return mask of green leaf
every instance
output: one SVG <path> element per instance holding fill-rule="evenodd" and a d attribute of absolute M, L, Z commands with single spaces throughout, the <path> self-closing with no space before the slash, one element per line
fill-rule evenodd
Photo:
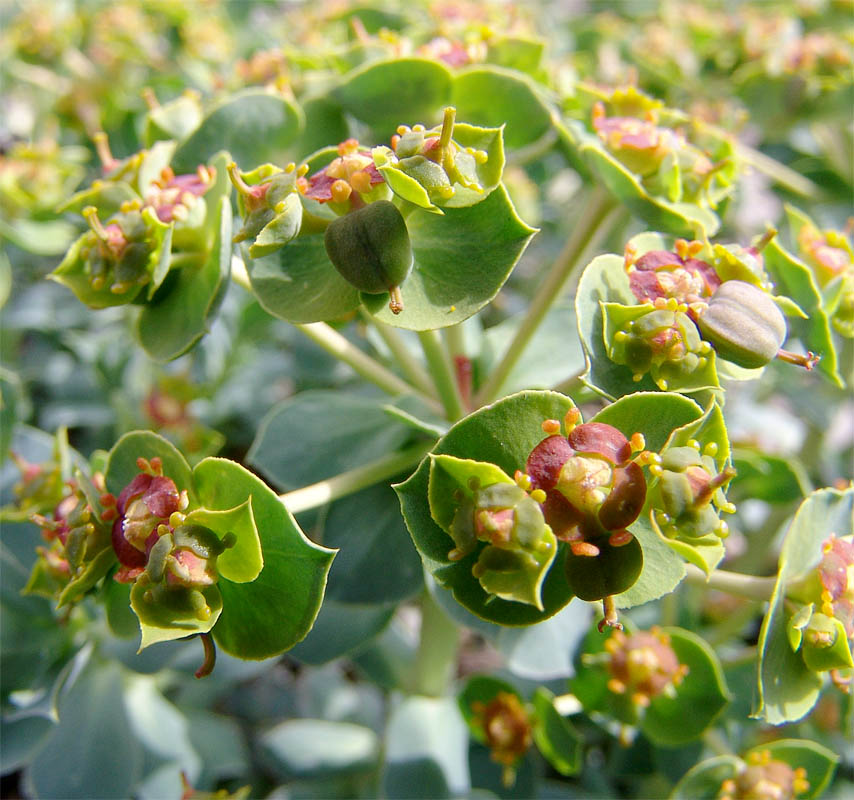
<path fill-rule="evenodd" d="M 216 585 L 199 590 L 181 587 L 173 588 L 159 585 L 153 590 L 151 585 L 138 580 L 132 586 L 130 597 L 131 607 L 139 619 L 142 635 L 139 650 L 159 642 L 170 641 L 199 633 L 207 633 L 213 628 L 222 610 L 222 598 Z M 199 609 L 203 601 L 208 611 Z"/>
<path fill-rule="evenodd" d="M 125 676 L 119 665 L 112 661 L 103 662 L 92 658 L 73 683 L 64 689 L 59 699 L 59 722 L 45 742 L 43 747 L 27 769 L 25 779 L 37 797 L 61 797 L 70 799 L 112 798 L 129 796 L 142 770 L 142 748 L 132 732 L 124 705 L 123 688 Z"/>
<path fill-rule="evenodd" d="M 359 307 L 359 292 L 337 272 L 329 260 L 325 248 L 323 234 L 297 236 L 288 245 L 271 254 L 251 259 L 245 249 L 245 261 L 253 292 L 264 309 L 273 316 L 295 323 L 306 323 L 338 319 Z"/>
<path fill-rule="evenodd" d="M 328 595 L 324 600 L 311 631 L 289 651 L 289 656 L 309 665 L 325 664 L 335 659 L 361 652 L 383 631 L 387 629 L 396 609 L 396 604 L 379 605 L 375 602 L 361 603 L 340 602 Z"/>
<path fill-rule="evenodd" d="M 408 215 L 407 224 L 414 255 L 413 270 L 401 287 L 404 309 L 398 316 L 388 309 L 388 295 L 360 295 L 367 311 L 382 322 L 411 330 L 428 330 L 454 325 L 470 317 L 493 299 L 510 274 L 535 231 L 518 217 L 504 188 L 500 185 L 481 202 L 466 208 L 447 208 L 442 216 L 418 209 Z"/>
<path fill-rule="evenodd" d="M 407 599 L 418 593 L 423 585 L 423 573 L 420 560 L 404 525 L 396 496 L 388 484 L 377 484 L 333 503 L 328 510 L 320 529 L 315 528 L 314 536 L 328 548 L 341 548 L 330 571 L 326 595 L 327 602 L 331 599 L 344 603 L 387 606 Z"/>
<path fill-rule="evenodd" d="M 300 393 L 273 408 L 262 421 L 247 457 L 248 462 L 283 490 L 291 490 L 326 479 L 355 468 L 395 451 L 410 435 L 408 427 L 389 418 L 382 401 L 340 391 L 313 390 Z"/>
<path fill-rule="evenodd" d="M 193 474 L 201 503 L 207 509 L 222 511 L 234 508 L 251 497 L 253 514 L 261 543 L 264 565 L 258 577 L 250 583 L 234 583 L 222 577 L 217 585 L 223 597 L 223 611 L 213 633 L 216 642 L 223 650 L 246 660 L 268 658 L 287 650 L 309 632 L 322 601 L 327 575 L 334 553 L 309 541 L 300 530 L 277 496 L 256 477 L 238 464 L 224 459 L 207 458 L 196 466 Z"/>
<path fill-rule="evenodd" d="M 99 216 L 103 219 L 108 219 L 118 212 L 121 206 L 126 202 L 142 199 L 131 185 L 123 181 L 114 180 L 95 181 L 92 186 L 77 193 L 58 207 L 58 213 L 65 213 L 69 212 L 80 213 L 86 206 L 95 206 L 98 210 Z"/>
<path fill-rule="evenodd" d="M 158 140 L 180 140 L 184 139 L 197 129 L 203 118 L 203 112 L 197 95 L 186 93 L 171 101 L 158 106 L 152 109 L 144 117 L 143 141 L 148 148 Z"/>
<path fill-rule="evenodd" d="M 666 628 L 662 631 L 669 636 L 671 645 L 680 663 L 688 666 L 688 672 L 672 698 L 662 694 L 654 698 L 643 717 L 640 728 L 651 740 L 666 746 L 675 746 L 689 742 L 699 737 L 711 724 L 729 702 L 730 697 L 718 657 L 709 645 L 700 637 L 686 630 L 674 628 Z"/>
<path fill-rule="evenodd" d="M 554 704 L 554 694 L 544 687 L 539 687 L 534 691 L 533 700 L 536 716 L 536 721 L 534 729 L 534 739 L 540 752 L 559 773 L 566 776 L 576 775 L 582 768 L 583 741 L 571 723 L 559 713 Z"/>
<path fill-rule="evenodd" d="M 451 95 L 451 104 L 456 107 L 458 117 L 476 125 L 491 127 L 505 126 L 504 139 L 509 148 L 515 149 L 534 142 L 550 130 L 552 111 L 537 84 L 527 76 L 514 70 L 499 66 L 478 66 L 459 71 L 454 77 Z"/>
<path fill-rule="evenodd" d="M 216 566 L 218 574 L 225 579 L 237 583 L 244 583 L 255 579 L 263 567 L 263 556 L 259 537 L 252 510 L 251 497 L 242 504 L 230 510 L 214 511 L 204 508 L 195 510 L 187 515 L 187 524 L 198 524 L 210 529 L 221 539 L 228 534 L 233 534 L 236 538 L 234 546 L 227 548 L 217 557 Z"/>
<path fill-rule="evenodd" d="M 758 707 L 754 715 L 772 724 L 795 721 L 806 715 L 816 703 L 824 681 L 823 674 L 814 672 L 807 667 L 800 652 L 793 652 L 788 640 L 787 627 L 786 591 L 791 583 L 807 575 L 821 560 L 823 542 L 833 533 L 840 537 L 854 534 L 854 489 L 822 489 L 812 493 L 800 506 L 789 527 L 781 550 L 777 580 L 762 627 L 759 640 L 758 684 L 759 690 Z"/>
<path fill-rule="evenodd" d="M 380 752 L 380 743 L 375 733 L 369 728 L 351 723 L 314 719 L 294 719 L 283 722 L 264 732 L 259 738 L 262 758 L 280 778 L 287 780 L 301 778 L 322 777 L 370 771 L 374 768 Z"/>
<path fill-rule="evenodd" d="M 669 800 L 716 800 L 720 793 L 723 782 L 735 778 L 744 767 L 744 762 L 735 755 L 724 755 L 702 761 L 689 770 L 680 780 L 674 788 Z"/>
<path fill-rule="evenodd" d="M 78 229 L 72 224 L 63 219 L 41 221 L 21 219 L 9 223 L 4 219 L 0 219 L 0 235 L 25 251 L 38 255 L 51 256 L 57 256 L 63 254 L 73 242 Z"/>
<path fill-rule="evenodd" d="M 801 340 L 806 348 L 821 356 L 816 368 L 838 387 L 844 387 L 844 382 L 838 370 L 838 357 L 832 335 L 825 301 L 809 266 L 783 248 L 775 237 L 763 251 L 765 266 L 780 290 L 794 299 L 807 316 L 806 320 L 795 319 L 789 322 L 791 331 Z"/>
<path fill-rule="evenodd" d="M 712 210 L 689 203 L 675 202 L 649 194 L 636 175 L 623 166 L 616 158 L 606 151 L 596 137 L 586 135 L 579 148 L 591 167 L 611 192 L 648 225 L 655 230 L 667 231 L 675 235 L 701 239 L 703 234 L 709 237 L 716 234 L 720 226 L 720 220 Z"/>
<path fill-rule="evenodd" d="M 191 172 L 221 150 L 227 150 L 242 170 L 247 171 L 262 163 L 276 163 L 286 161 L 287 149 L 300 133 L 303 123 L 302 111 L 282 96 L 259 89 L 248 89 L 227 98 L 217 105 L 207 114 L 198 127 L 177 149 L 172 165 L 177 174 Z"/>
<path fill-rule="evenodd" d="M 543 612 L 532 606 L 489 596 L 471 572 L 476 559 L 476 552 L 457 562 L 452 562 L 446 557 L 454 541 L 432 518 L 428 496 L 430 461 L 428 457 L 407 481 L 396 486 L 405 521 L 426 568 L 442 586 L 451 590 L 459 603 L 480 618 L 506 625 L 529 625 L 550 617 L 566 604 L 572 596 L 561 566 L 562 556 L 560 551 L 542 586 Z M 554 392 L 532 391 L 513 395 L 478 411 L 453 426 L 432 451 L 435 455 L 446 454 L 494 464 L 509 475 L 525 467 L 528 455 L 544 436 L 540 426 L 544 419 L 562 419 L 572 406 L 571 399 Z"/>
<path fill-rule="evenodd" d="M 431 455 L 432 464 L 430 470 L 429 500 L 432 517 L 444 529 L 450 529 L 459 503 L 453 496 L 458 489 L 470 500 L 475 496 L 470 481 L 476 481 L 479 487 L 485 487 L 500 483 L 515 485 L 513 480 L 502 470 L 494 464 L 459 458 L 448 455 Z"/>
<path fill-rule="evenodd" d="M 110 452 L 105 472 L 105 478 L 108 490 L 116 496 L 141 472 L 137 464 L 137 459 L 142 458 L 149 460 L 156 457 L 162 459 L 163 475 L 172 479 L 179 491 L 186 490 L 192 505 L 197 502 L 192 473 L 189 466 L 181 453 L 168 440 L 157 434 L 149 431 L 134 431 L 126 434 L 119 439 Z"/>
<path fill-rule="evenodd" d="M 399 58 L 369 64 L 347 74 L 340 85 L 331 91 L 333 96 L 347 112 L 374 129 L 380 139 L 388 139 L 400 124 L 429 123 L 435 120 L 450 97 L 452 78 L 450 71 L 439 62 L 417 58 Z"/>
<path fill-rule="evenodd" d="M 412 696 L 404 699 L 391 713 L 386 731 L 385 769 L 382 780 L 383 795 L 391 800 L 411 800 L 417 786 L 417 796 L 437 800 L 444 798 L 467 796 L 469 788 L 469 777 L 467 760 L 468 731 L 452 698 L 433 698 Z"/>
<path fill-rule="evenodd" d="M 224 296 L 231 270 L 231 206 L 227 197 L 222 197 L 217 208 L 209 211 L 219 222 L 215 238 L 206 256 L 204 263 L 198 266 L 188 265 L 172 271 L 160 290 L 142 310 L 137 322 L 137 334 L 142 347 L 155 360 L 168 361 L 176 358 L 191 349 L 207 332 Z"/>

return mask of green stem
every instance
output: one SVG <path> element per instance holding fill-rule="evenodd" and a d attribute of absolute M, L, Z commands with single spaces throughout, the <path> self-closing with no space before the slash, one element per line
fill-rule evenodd
<path fill-rule="evenodd" d="M 323 321 L 313 323 L 292 323 L 294 327 L 305 335 L 334 357 L 347 364 L 359 375 L 391 395 L 416 394 L 435 412 L 442 413 L 442 409 L 436 400 L 405 381 L 385 367 L 375 359 L 365 353 Z M 252 291 L 250 280 L 243 261 L 236 257 L 232 257 L 231 276 L 233 281 L 248 291 Z"/>
<path fill-rule="evenodd" d="M 586 373 L 587 367 L 586 366 L 577 372 L 569 376 L 553 387 L 554 391 L 564 394 L 569 394 L 573 391 L 583 386 L 582 376 Z"/>
<path fill-rule="evenodd" d="M 482 387 L 475 400 L 475 408 L 495 400 L 513 368 L 521 357 L 534 334 L 552 306 L 559 298 L 563 289 L 586 250 L 594 244 L 611 226 L 603 224 L 615 206 L 615 202 L 605 188 L 597 186 L 592 193 L 586 208 L 568 240 L 541 284 L 529 306 L 527 313 L 503 357 Z"/>
<path fill-rule="evenodd" d="M 373 325 L 391 353 L 395 363 L 405 375 L 408 381 L 419 390 L 432 397 L 436 396 L 436 391 L 429 376 L 418 361 L 414 359 L 396 328 L 371 317 L 369 321 Z"/>
<path fill-rule="evenodd" d="M 435 697 L 442 696 L 454 677 L 458 651 L 459 631 L 456 625 L 436 603 L 429 591 L 425 588 L 421 596 L 421 604 L 422 618 L 418 654 L 414 669 L 412 688 L 413 693 Z"/>
<path fill-rule="evenodd" d="M 319 507 L 385 480 L 391 479 L 420 462 L 432 445 L 432 442 L 420 442 L 403 450 L 390 453 L 378 459 L 323 481 L 280 495 L 279 499 L 292 514 Z"/>
<path fill-rule="evenodd" d="M 804 197 L 813 199 L 819 196 L 821 189 L 812 181 L 783 164 L 758 150 L 739 142 L 736 146 L 736 152 L 741 160 L 773 180 L 777 184 Z"/>
<path fill-rule="evenodd" d="M 423 395 L 414 387 L 386 368 L 373 358 L 365 353 L 323 321 L 304 324 L 294 323 L 294 327 L 332 355 L 347 364 L 358 374 L 391 395 L 412 394 L 419 394 L 430 407 L 440 413 L 441 409 L 434 399 Z"/>
<path fill-rule="evenodd" d="M 690 564 L 686 566 L 686 582 L 691 584 L 700 585 L 730 594 L 761 601 L 766 601 L 770 599 L 776 582 L 776 577 L 764 577 L 752 576 L 721 570 L 715 570 L 707 577 L 705 573 L 696 566 Z"/>
<path fill-rule="evenodd" d="M 429 370 L 435 384 L 448 420 L 453 422 L 461 418 L 465 413 L 453 366 L 437 331 L 432 330 L 418 332 Z"/>

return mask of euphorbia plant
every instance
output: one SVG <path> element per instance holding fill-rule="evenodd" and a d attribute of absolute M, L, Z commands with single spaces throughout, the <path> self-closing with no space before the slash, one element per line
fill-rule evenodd
<path fill-rule="evenodd" d="M 491 4 L 293 7 L 128 3 L 46 12 L 43 26 L 24 8 L 4 35 L 4 74 L 29 112 L 12 116 L 0 161 L 1 232 L 12 244 L 0 258 L 0 296 L 7 304 L 0 372 L 3 472 L 3 736 L 13 743 L 9 771 L 23 770 L 22 792 L 35 796 L 192 796 L 208 790 L 327 796 L 450 797 L 491 790 L 500 796 L 818 797 L 845 749 L 852 665 L 852 496 L 843 405 L 851 338 L 851 276 L 844 116 L 811 118 L 815 99 L 844 97 L 852 82 L 827 67 L 852 62 L 833 3 L 808 18 L 775 11 L 766 29 L 750 5 L 733 14 L 676 5 L 543 21 L 557 3 L 510 10 Z M 792 124 L 773 131 L 737 127 L 759 78 L 791 94 Z M 745 200 L 757 174 L 786 194 L 785 221 L 773 203 L 751 216 Z M 768 31 L 788 32 L 776 63 Z M 847 761 L 835 786 L 845 793 Z"/>

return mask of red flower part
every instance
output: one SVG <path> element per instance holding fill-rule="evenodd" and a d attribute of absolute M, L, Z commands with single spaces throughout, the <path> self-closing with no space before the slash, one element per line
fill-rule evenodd
<path fill-rule="evenodd" d="M 597 454 L 605 458 L 617 467 L 625 463 L 632 457 L 632 450 L 630 442 L 619 430 L 608 424 L 591 422 L 579 425 L 571 430 L 567 438 L 569 443 L 576 453 Z"/>
<path fill-rule="evenodd" d="M 526 472 L 532 480 L 532 489 L 541 489 L 547 492 L 556 486 L 562 467 L 574 453 L 573 449 L 566 437 L 559 435 L 554 435 L 548 437 L 539 443 L 530 454 L 526 464 Z"/>
<path fill-rule="evenodd" d="M 348 140 L 338 146 L 339 156 L 321 170 L 310 176 L 303 192 L 305 196 L 322 203 L 329 202 L 345 202 L 354 190 L 360 194 L 367 194 L 377 184 L 385 182 L 375 165 L 369 150 L 358 150 L 358 143 L 354 140 Z"/>
<path fill-rule="evenodd" d="M 649 251 L 633 262 L 627 261 L 630 288 L 639 302 L 653 302 L 659 298 L 668 299 L 672 297 L 681 303 L 689 304 L 711 296 L 722 282 L 712 266 L 706 262 L 692 257 L 683 258 L 677 252 L 661 251 Z"/>
<path fill-rule="evenodd" d="M 611 532 L 621 532 L 639 516 L 646 498 L 646 483 L 642 468 L 631 460 L 636 446 L 614 427 L 603 423 L 585 423 L 572 427 L 567 437 L 555 434 L 541 441 L 529 455 L 525 468 L 533 490 L 544 490 L 546 497 L 542 505 L 545 519 L 560 540 L 578 543 Z M 616 537 L 615 546 L 626 543 L 632 538 L 630 534 Z M 545 425 L 547 431 L 553 430 L 555 426 Z"/>
<path fill-rule="evenodd" d="M 186 218 L 188 210 L 195 202 L 196 198 L 205 194 L 213 184 L 216 170 L 200 165 L 195 173 L 178 175 L 168 166 L 163 169 L 159 178 L 154 181 L 147 194 L 147 203 L 153 207 L 160 221 L 166 223 Z"/>

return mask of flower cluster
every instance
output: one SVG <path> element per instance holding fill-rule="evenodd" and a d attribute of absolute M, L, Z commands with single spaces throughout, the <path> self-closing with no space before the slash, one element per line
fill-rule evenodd
<path fill-rule="evenodd" d="M 502 779 L 505 786 L 512 786 L 515 779 L 515 767 L 531 747 L 533 740 L 533 727 L 530 715 L 517 694 L 507 691 L 500 691 L 488 702 L 475 701 L 472 705 L 474 716 L 473 723 L 475 727 L 482 731 L 486 744 L 489 748 L 491 759 L 503 766 Z"/>
<path fill-rule="evenodd" d="M 721 800 L 792 800 L 809 791 L 810 785 L 806 777 L 807 773 L 804 767 L 794 768 L 787 762 L 773 758 L 769 750 L 758 750 L 749 753 L 743 767 L 735 777 L 727 779 L 722 783 L 717 798 Z"/>

